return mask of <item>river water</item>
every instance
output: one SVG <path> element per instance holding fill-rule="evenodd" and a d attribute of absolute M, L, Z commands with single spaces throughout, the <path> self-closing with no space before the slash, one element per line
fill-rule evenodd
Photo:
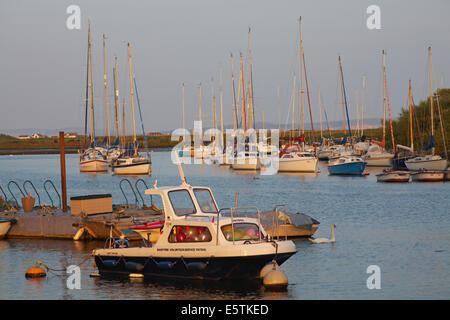
<path fill-rule="evenodd" d="M 336 244 L 312 244 L 308 241 L 296 241 L 297 253 L 282 266 L 289 279 L 287 290 L 280 292 L 267 291 L 259 282 L 242 283 L 199 281 L 112 280 L 89 277 L 97 271 L 91 259 L 86 260 L 92 250 L 104 246 L 103 242 L 78 242 L 63 240 L 8 239 L 0 241 L 0 299 L 244 299 L 450 299 L 450 182 L 428 183 L 385 184 L 376 182 L 375 175 L 381 168 L 368 168 L 370 175 L 358 177 L 328 176 L 326 163 L 320 162 L 320 174 L 289 174 L 267 175 L 237 172 L 225 167 L 210 165 L 183 165 L 189 185 L 210 186 L 220 207 L 233 207 L 237 191 L 240 206 L 256 206 L 262 210 L 271 210 L 275 205 L 286 204 L 288 211 L 306 213 L 321 222 L 315 237 L 330 237 L 330 224 L 336 224 Z M 24 181 L 31 180 L 41 196 L 41 203 L 51 204 L 43 189 L 44 180 L 51 179 L 60 191 L 59 155 L 16 155 L 12 156 L 0 156 L 0 184 L 10 198 L 7 183 L 13 179 L 22 187 Z M 109 174 L 80 174 L 77 154 L 66 155 L 68 200 L 71 196 L 105 193 L 113 194 L 113 203 L 135 202 L 134 195 L 124 187 L 126 201 L 119 187 L 120 177 Z M 152 152 L 152 176 L 143 178 L 150 187 L 156 180 L 159 186 L 176 185 L 180 183 L 177 167 L 171 163 L 169 152 Z M 50 272 L 46 278 L 27 280 L 24 275 L 39 260 L 54 269 L 62 270 L 62 266 L 81 263 L 81 289 L 68 289 L 66 283 L 68 275 L 61 271 Z M 367 280 L 372 274 L 366 270 L 371 265 L 379 266 L 381 289 L 368 289 Z M 21 193 L 11 184 L 11 190 L 19 200 Z M 27 190 L 34 194 L 33 189 L 28 185 Z M 137 178 L 129 178 L 133 185 Z"/>

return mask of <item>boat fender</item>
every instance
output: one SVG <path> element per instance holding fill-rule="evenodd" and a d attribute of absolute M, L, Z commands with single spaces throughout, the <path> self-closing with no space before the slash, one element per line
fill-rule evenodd
<path fill-rule="evenodd" d="M 111 267 L 116 267 L 118 262 L 119 261 L 113 260 L 103 260 L 103 265 L 106 267 L 113 268 Z"/>
<path fill-rule="evenodd" d="M 285 290 L 288 284 L 288 278 L 281 268 L 277 269 L 279 270 L 272 270 L 267 273 L 264 277 L 263 280 L 264 287 L 275 290 L 281 289 L 279 290 Z"/>
<path fill-rule="evenodd" d="M 186 265 L 187 269 L 191 271 L 201 271 L 205 269 L 207 265 L 206 263 L 202 262 L 191 262 Z"/>
<path fill-rule="evenodd" d="M 139 263 L 133 262 L 126 262 L 125 264 L 125 268 L 129 270 L 134 271 L 140 272 L 143 271 L 144 267 L 145 266 Z"/>
<path fill-rule="evenodd" d="M 273 270 L 277 270 L 280 269 L 279 265 L 275 262 L 277 261 L 272 261 L 268 263 L 261 269 L 260 274 L 260 278 L 263 279 L 269 272 Z"/>
<path fill-rule="evenodd" d="M 157 263 L 157 267 L 160 269 L 168 270 L 172 268 L 173 268 L 174 264 L 173 262 L 167 261 L 162 261 Z"/>

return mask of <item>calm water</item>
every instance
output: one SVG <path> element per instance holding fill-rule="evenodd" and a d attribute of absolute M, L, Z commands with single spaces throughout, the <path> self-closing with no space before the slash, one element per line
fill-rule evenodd
<path fill-rule="evenodd" d="M 24 278 L 25 271 L 40 260 L 56 270 L 70 264 L 80 264 L 94 248 L 103 247 L 103 242 L 83 242 L 21 239 L 0 241 L 0 299 L 299 299 L 450 299 L 450 183 L 425 183 L 387 184 L 377 183 L 375 174 L 382 169 L 369 169 L 371 175 L 364 177 L 349 177 L 329 176 L 325 164 L 320 163 L 321 173 L 317 175 L 307 174 L 287 174 L 271 176 L 236 172 L 224 167 L 201 165 L 185 165 L 183 169 L 190 185 L 203 185 L 211 187 L 221 208 L 234 206 L 235 194 L 239 191 L 239 205 L 258 206 L 261 210 L 271 210 L 275 204 L 286 204 L 289 211 L 309 214 L 321 222 L 315 237 L 330 237 L 330 224 L 336 224 L 336 243 L 317 245 L 304 241 L 296 241 L 297 253 L 282 266 L 289 279 L 288 289 L 284 292 L 270 292 L 258 283 L 240 283 L 192 281 L 173 282 L 132 280 L 120 281 L 90 278 L 89 274 L 97 271 L 91 259 L 82 264 L 81 290 L 66 289 L 66 275 L 61 272 L 49 273 L 45 279 L 29 280 Z M 47 179 L 52 179 L 60 191 L 59 155 L 32 155 L 28 156 L 0 156 L 0 184 L 10 197 L 6 186 L 11 179 L 17 181 L 21 187 L 25 180 L 31 180 L 39 191 L 42 203 L 50 203 L 41 185 Z M 121 178 L 108 174 L 92 175 L 79 173 L 78 155 L 66 155 L 68 197 L 87 194 L 112 193 L 114 203 L 126 202 L 118 186 Z M 152 152 L 153 175 L 144 179 L 150 187 L 157 178 L 159 186 L 179 184 L 178 169 L 169 162 L 169 152 Z M 378 265 L 381 270 L 381 290 L 369 290 L 365 284 L 369 275 L 365 272 L 369 265 Z M 21 195 L 14 185 L 10 187 L 18 199 Z M 131 191 L 126 190 L 129 201 L 135 202 Z M 26 189 L 34 194 L 29 184 Z M 134 185 L 136 178 L 130 178 Z"/>

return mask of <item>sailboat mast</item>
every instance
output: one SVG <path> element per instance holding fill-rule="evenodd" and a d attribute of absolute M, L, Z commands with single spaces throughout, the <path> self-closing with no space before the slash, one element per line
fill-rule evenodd
<path fill-rule="evenodd" d="M 312 112 L 310 100 L 309 88 L 307 74 L 306 64 L 305 60 L 303 46 L 302 49 L 302 55 L 303 65 L 305 80 L 306 89 L 308 105 L 309 107 L 310 118 L 312 134 L 312 138 L 315 152 L 315 155 L 317 155 L 317 147 L 315 143 L 314 130 L 314 125 L 312 116 Z"/>
<path fill-rule="evenodd" d="M 222 80 L 223 82 L 222 75 L 222 71 L 220 68 L 219 75 L 220 73 L 219 81 L 219 85 L 220 95 L 219 100 L 220 98 L 220 109 L 221 127 L 221 137 L 223 137 L 223 129 L 224 131 L 223 124 L 223 90 L 222 85 L 223 87 Z"/>
<path fill-rule="evenodd" d="M 117 56 L 115 56 L 115 63 L 113 75 L 115 76 L 113 77 L 114 83 L 114 93 L 115 113 L 115 119 L 116 133 L 116 137 L 119 137 L 120 134 L 119 129 L 119 120 L 118 115 L 119 109 L 118 111 L 119 95 L 119 91 L 117 87 L 118 76 L 117 65 Z"/>
<path fill-rule="evenodd" d="M 411 84 L 411 80 L 409 80 L 409 111 L 410 129 L 410 135 L 411 147 L 412 151 L 414 151 L 414 147 L 413 132 L 412 115 L 412 93 Z"/>
<path fill-rule="evenodd" d="M 95 144 L 95 137 L 94 118 L 94 114 L 93 95 L 93 91 L 92 70 L 92 66 L 91 49 L 90 28 L 90 23 L 89 21 L 88 34 L 88 41 L 89 61 L 89 82 L 90 96 L 90 100 L 91 118 L 90 116 L 91 128 L 90 132 L 91 136 L 91 143 L 94 142 Z"/>
<path fill-rule="evenodd" d="M 366 81 L 366 77 L 367 76 L 363 75 L 362 84 L 362 95 L 361 118 L 361 136 L 364 136 L 364 105 L 365 93 Z"/>
<path fill-rule="evenodd" d="M 235 90 L 234 75 L 234 68 L 233 55 L 234 54 L 230 53 L 231 63 L 231 69 L 232 87 L 232 91 L 233 115 L 233 124 L 234 132 L 237 128 L 237 124 L 238 118 L 236 102 Z"/>
<path fill-rule="evenodd" d="M 295 101 L 296 83 L 296 75 L 294 74 L 293 80 L 293 84 L 292 101 L 293 101 L 292 108 L 292 123 L 291 134 L 293 138 L 295 128 L 294 130 L 295 112 Z"/>
<path fill-rule="evenodd" d="M 433 140 L 434 138 L 434 118 L 433 99 L 432 80 L 432 75 L 431 56 L 431 47 L 428 47 L 429 63 L 429 68 L 430 88 L 430 99 L 431 119 L 431 134 Z M 435 151 L 435 148 L 433 143 L 432 151 L 432 155 L 434 155 Z"/>
<path fill-rule="evenodd" d="M 126 143 L 125 122 L 125 98 L 123 98 L 122 109 L 122 121 L 123 137 L 123 141 L 122 143 L 125 148 Z"/>
<path fill-rule="evenodd" d="M 251 30 L 249 26 L 248 32 L 249 52 L 249 79 L 250 77 L 249 83 L 250 81 L 249 90 L 249 103 L 251 110 L 252 124 L 252 128 L 255 129 L 254 122 L 254 107 L 253 90 L 252 71 L 252 65 L 251 46 Z"/>
<path fill-rule="evenodd" d="M 343 75 L 341 59 L 339 55 L 339 65 L 341 77 L 341 81 L 343 94 L 345 106 L 345 108 L 347 119 L 348 128 L 349 132 L 350 141 L 352 141 L 351 129 L 350 122 L 348 114 L 348 109 L 347 105 L 345 88 Z"/>
<path fill-rule="evenodd" d="M 386 112 L 386 100 L 385 81 L 385 53 L 383 49 L 382 54 L 382 61 L 383 79 L 383 130 L 382 145 L 384 149 L 385 147 L 385 131 L 386 131 L 385 127 L 386 119 L 385 120 Z"/>
<path fill-rule="evenodd" d="M 278 130 L 280 133 L 281 119 L 281 114 L 280 97 L 280 86 L 277 86 L 277 98 L 278 114 Z"/>
<path fill-rule="evenodd" d="M 241 69 L 240 71 L 242 86 L 242 92 L 243 106 L 243 110 L 244 122 L 245 126 L 244 129 L 246 133 L 247 131 L 247 118 L 246 109 L 245 92 L 244 79 L 243 70 L 242 53 L 240 55 L 240 65 Z"/>
<path fill-rule="evenodd" d="M 107 95 L 107 85 L 106 64 L 106 47 L 105 43 L 106 37 L 103 33 L 103 49 L 104 75 L 104 79 L 105 99 L 105 125 L 107 137 L 107 145 L 109 148 L 110 144 L 110 138 L 109 117 L 109 109 Z"/>
<path fill-rule="evenodd" d="M 136 141 L 136 137 L 135 120 L 134 101 L 133 85 L 132 80 L 132 71 L 131 58 L 130 49 L 130 45 L 129 42 L 127 46 L 128 48 L 128 53 L 129 73 L 130 86 L 131 102 L 132 117 L 133 125 L 133 143 L 137 142 Z M 135 148 L 134 153 L 136 156 L 137 152 L 136 147 Z"/>
<path fill-rule="evenodd" d="M 321 140 L 323 139 L 323 135 L 322 118 L 322 110 L 321 97 L 320 90 L 319 88 L 318 95 L 318 100 L 320 115 L 320 128 Z"/>
<path fill-rule="evenodd" d="M 389 98 L 388 93 L 387 83 L 386 76 L 385 67 L 384 69 L 384 78 L 385 92 L 387 101 L 389 117 L 390 126 L 392 143 L 392 147 L 395 152 L 395 144 L 393 130 L 391 115 Z"/>
<path fill-rule="evenodd" d="M 217 128 L 217 121 L 216 108 L 215 91 L 214 84 L 214 80 L 215 79 L 211 78 L 211 84 L 212 82 L 211 91 L 211 95 L 212 101 L 211 99 L 212 113 L 212 120 L 211 118 L 212 124 L 212 128 L 218 129 Z"/>
<path fill-rule="evenodd" d="M 87 130 L 88 115 L 89 101 L 89 74 L 90 60 L 89 56 L 90 52 L 90 21 L 88 21 L 88 41 L 87 60 L 86 81 L 85 103 L 85 125 L 84 138 L 84 142 L 83 146 L 87 145 L 86 144 Z"/>
<path fill-rule="evenodd" d="M 299 71 L 300 85 L 298 93 L 298 104 L 299 110 L 298 114 L 299 124 L 298 123 L 300 132 L 300 119 L 301 117 L 302 127 L 302 134 L 304 134 L 305 121 L 304 120 L 304 94 L 303 73 L 303 67 L 302 63 L 303 51 L 302 30 L 302 26 L 301 22 L 302 20 L 300 15 L 299 22 L 299 35 L 300 39 L 299 44 Z"/>

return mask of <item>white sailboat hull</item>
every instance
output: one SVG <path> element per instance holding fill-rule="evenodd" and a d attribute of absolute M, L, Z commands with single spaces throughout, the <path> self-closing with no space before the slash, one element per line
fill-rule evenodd
<path fill-rule="evenodd" d="M 238 158 L 234 159 L 234 162 L 233 162 L 231 167 L 235 170 L 259 170 L 261 166 L 260 160 L 259 157 L 249 157 L 251 158 L 246 158 L 242 159 Z"/>
<path fill-rule="evenodd" d="M 388 155 L 390 156 L 382 156 L 378 157 L 374 156 L 369 158 L 370 157 L 365 158 L 364 156 L 363 158 L 364 160 L 367 164 L 367 166 L 387 167 L 388 167 L 392 166 L 392 163 L 393 155 Z"/>
<path fill-rule="evenodd" d="M 279 167 L 278 171 L 281 172 L 316 172 L 318 163 L 318 159 L 316 158 L 302 158 L 286 159 L 280 158 L 279 161 Z"/>
<path fill-rule="evenodd" d="M 90 160 L 80 161 L 80 172 L 106 172 L 108 169 L 108 163 L 106 160 L 96 159 L 92 159 L 94 160 Z"/>
<path fill-rule="evenodd" d="M 148 175 L 150 171 L 150 163 L 146 162 L 147 163 L 137 163 L 113 166 L 113 173 L 116 175 Z"/>
<path fill-rule="evenodd" d="M 448 161 L 445 159 L 443 159 L 439 156 L 431 156 L 427 157 L 418 157 L 411 159 L 405 161 L 405 164 L 410 171 L 419 171 L 420 169 L 429 170 L 442 171 L 446 170 L 448 165 Z"/>

